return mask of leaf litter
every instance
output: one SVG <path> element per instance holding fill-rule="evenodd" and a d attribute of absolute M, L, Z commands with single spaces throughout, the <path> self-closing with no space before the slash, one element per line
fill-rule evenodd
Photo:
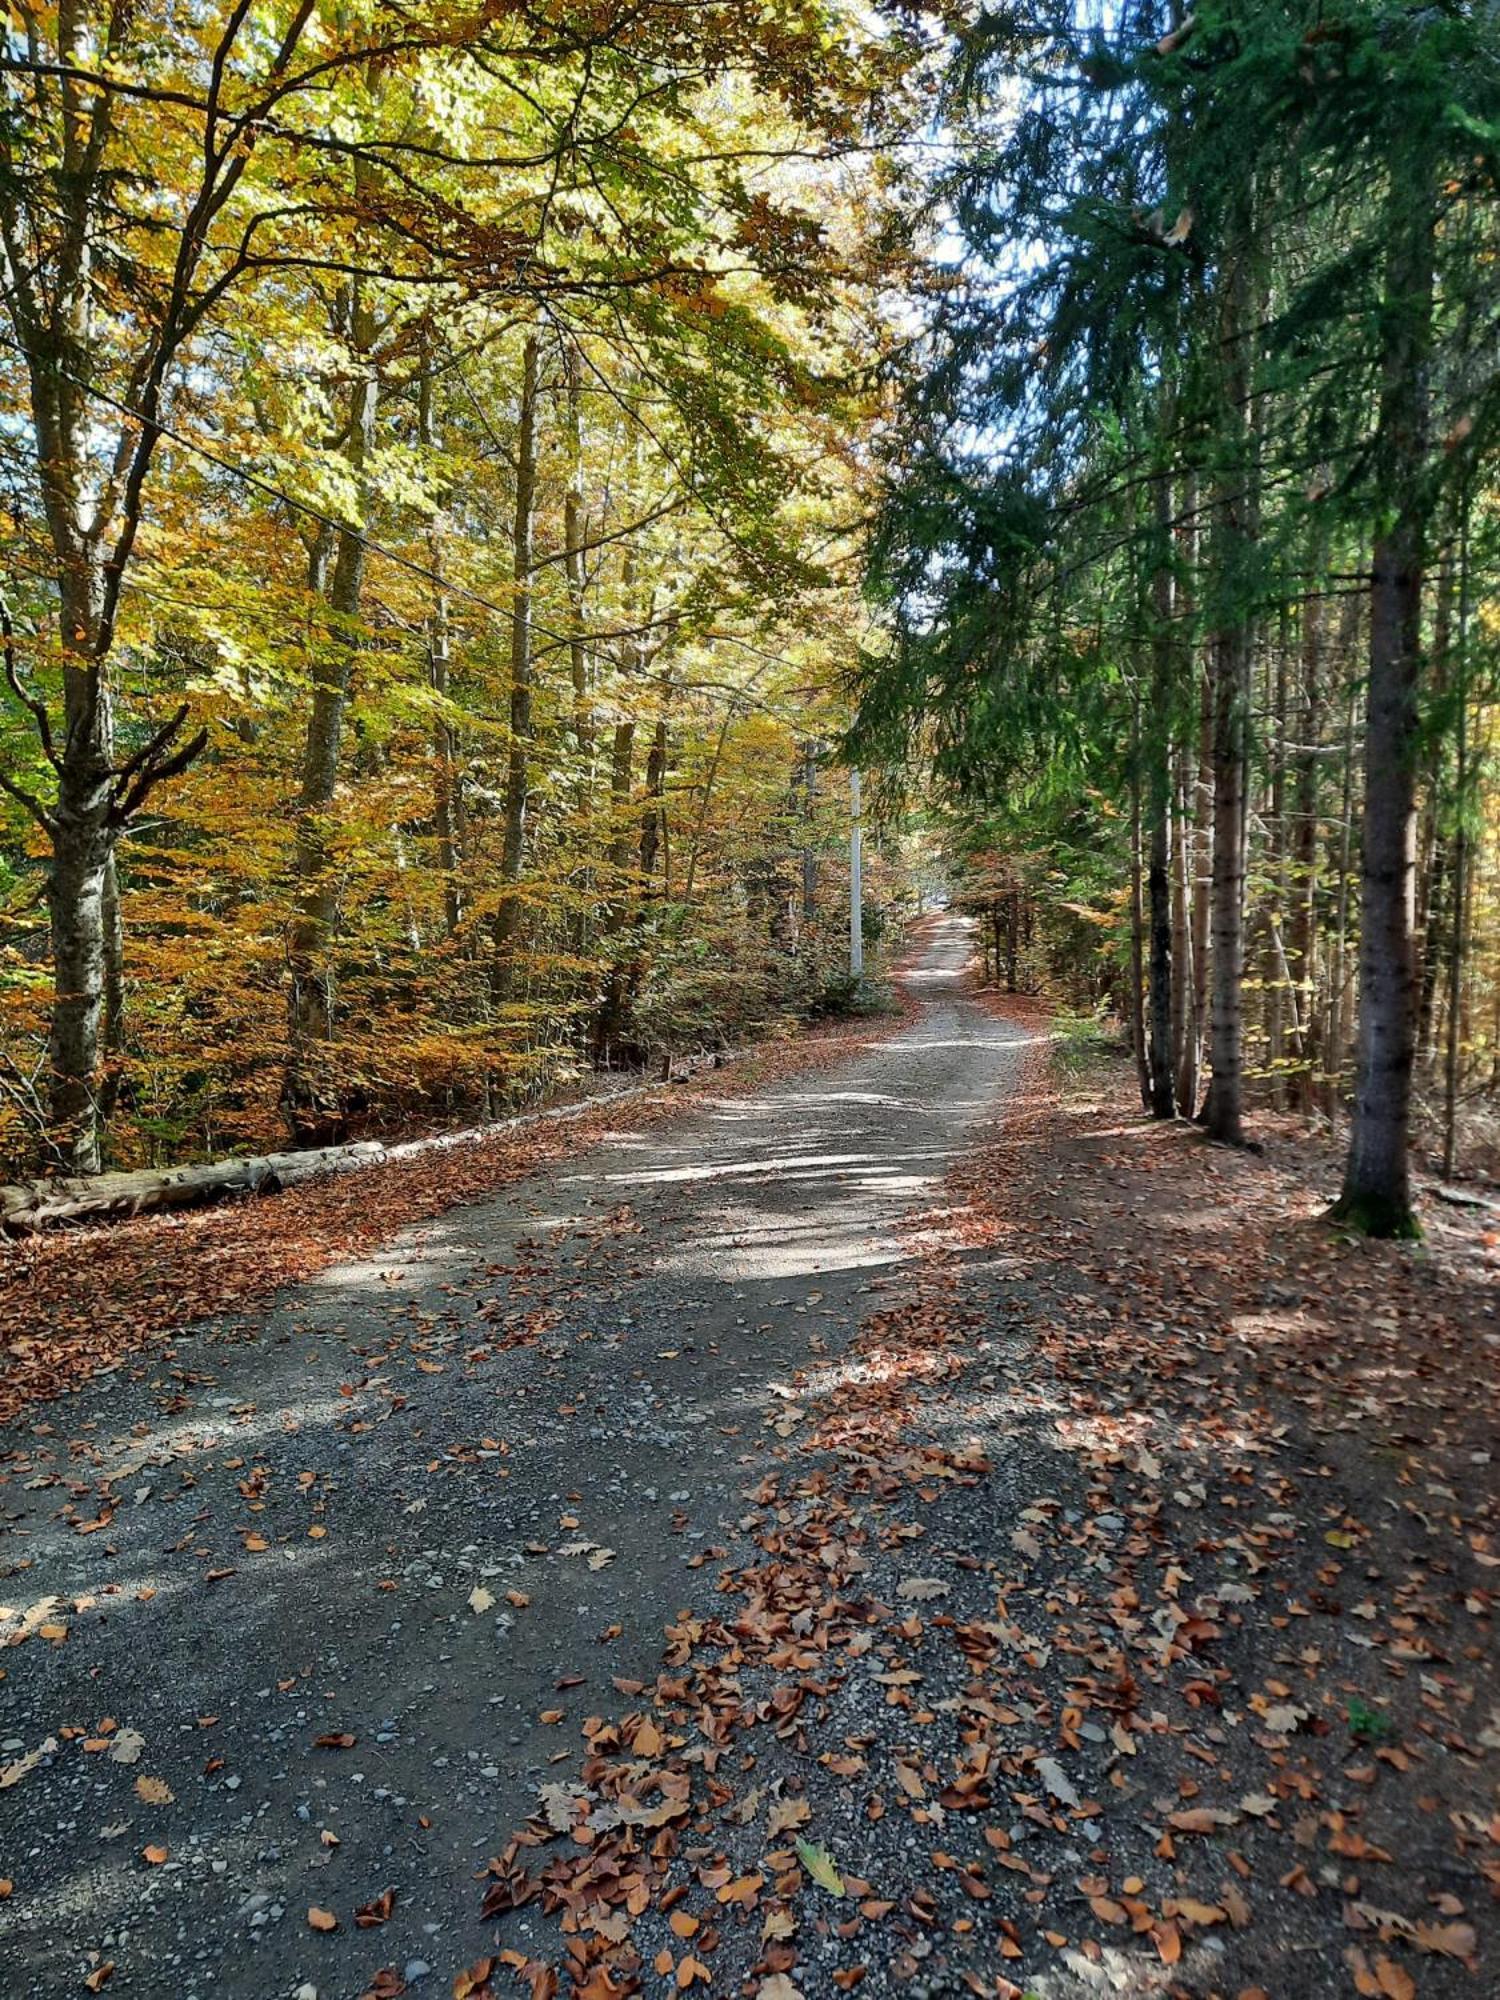
<path fill-rule="evenodd" d="M 918 1284 L 860 1332 L 861 1382 L 799 1383 L 796 1437 L 769 1447 L 785 1463 L 747 1492 L 746 1549 L 727 1554 L 714 1615 L 680 1614 L 642 1708 L 586 1720 L 580 1779 L 544 1788 L 538 1812 L 491 1860 L 480 1914 L 499 1923 L 524 1910 L 555 1926 L 556 1953 L 504 1949 L 461 1972 L 453 1991 L 603 1999 L 727 1982 L 768 2000 L 856 1988 L 868 1978 L 997 2000 L 1108 1984 L 1195 2000 L 1483 1994 L 1494 1968 L 1500 1825 L 1495 1807 L 1494 1494 L 1463 1471 L 1490 1463 L 1494 1374 L 1472 1395 L 1494 1273 L 1467 1254 L 1433 1267 L 1342 1244 L 1317 1219 L 1316 1162 L 1223 1161 L 1188 1137 L 1121 1123 L 1113 1103 L 1060 1105 L 1044 1060 L 1034 1057 L 1003 1137 L 951 1175 L 945 1212 L 926 1221 Z M 913 1539 L 948 1559 L 917 1576 L 899 1565 Z M 1006 1457 L 1045 1479 L 1016 1506 Z M 1254 1207 L 1236 1198 L 1243 1175 L 1259 1176 Z M 976 1252 L 1002 1275 L 976 1281 Z M 782 1795 L 758 1821 L 765 1785 Z"/>

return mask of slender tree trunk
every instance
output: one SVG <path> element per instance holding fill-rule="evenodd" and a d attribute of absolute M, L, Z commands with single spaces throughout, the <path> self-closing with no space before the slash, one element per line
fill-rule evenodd
<path fill-rule="evenodd" d="M 1153 614 L 1150 723 L 1147 751 L 1149 826 L 1148 891 L 1149 917 L 1149 1108 L 1156 1119 L 1171 1119 L 1177 1111 L 1172 1056 L 1173 968 L 1170 855 L 1171 764 L 1173 727 L 1172 670 L 1171 478 L 1163 471 L 1152 481 L 1157 547 L 1151 585 Z"/>
<path fill-rule="evenodd" d="M 1417 1063 L 1429 1076 L 1436 1067 L 1438 1038 L 1438 999 L 1443 983 L 1443 973 L 1449 957 L 1452 860 L 1448 836 L 1440 823 L 1441 802 L 1434 801 L 1427 830 L 1427 861 L 1423 897 L 1418 923 L 1421 940 L 1421 972 L 1418 1004 Z"/>
<path fill-rule="evenodd" d="M 1199 708 L 1195 767 L 1190 765 L 1188 783 L 1192 807 L 1190 879 L 1191 891 L 1190 941 L 1192 966 L 1187 1019 L 1176 1092 L 1179 1107 L 1189 1118 L 1198 1115 L 1210 984 L 1211 894 L 1213 859 L 1213 705 L 1210 678 L 1200 665 L 1195 667 Z M 1189 525 L 1183 530 L 1188 543 L 1179 566 L 1179 623 L 1185 634 L 1191 631 L 1193 607 L 1189 599 L 1190 581 L 1194 575 L 1198 543 L 1196 524 L 1197 482 L 1191 475 L 1184 481 L 1183 506 Z M 1185 971 L 1178 978 L 1186 985 Z"/>
<path fill-rule="evenodd" d="M 1187 1072 L 1188 1044 L 1192 1023 L 1191 993 L 1195 976 L 1191 926 L 1192 884 L 1191 880 L 1192 832 L 1188 798 L 1189 787 L 1184 756 L 1174 759 L 1171 907 L 1173 970 L 1171 1037 L 1174 1089 L 1178 1110 L 1190 1116 L 1196 1107 L 1191 1097 L 1177 1096 Z"/>
<path fill-rule="evenodd" d="M 1144 997 L 1144 910 L 1142 888 L 1142 815 L 1138 700 L 1132 726 L 1131 770 L 1131 859 L 1129 969 L 1130 990 L 1127 1020 L 1143 1108 L 1152 1110 L 1152 1092 Z"/>
<path fill-rule="evenodd" d="M 354 659 L 359 648 L 367 556 L 364 534 L 352 528 L 337 532 L 327 599 L 328 617 L 313 660 L 313 691 L 299 792 L 293 867 L 296 889 L 287 938 L 289 1054 L 282 1095 L 283 1112 L 294 1137 L 305 1144 L 326 1139 L 342 1118 L 341 1092 L 319 1057 L 333 1033 L 335 997 L 330 951 L 337 916 L 338 884 L 332 853 L 330 816 L 337 788 L 343 729 Z M 375 320 L 356 280 L 350 291 L 348 345 L 357 376 L 350 393 L 345 454 L 363 517 L 369 502 L 369 463 L 374 445 L 379 386 L 372 354 Z M 314 547 L 310 566 L 314 580 L 320 575 L 322 543 Z"/>
<path fill-rule="evenodd" d="M 1348 979 L 1348 938 L 1353 839 L 1353 783 L 1355 763 L 1355 725 L 1357 710 L 1357 690 L 1351 681 L 1346 701 L 1340 816 L 1333 959 L 1325 1036 L 1325 1069 L 1327 1080 L 1327 1107 L 1331 1125 L 1341 1110 L 1342 1077 L 1346 1042 L 1345 1020 Z"/>
<path fill-rule="evenodd" d="M 1428 168 L 1415 175 L 1404 157 L 1395 164 L 1389 206 L 1381 402 L 1376 446 L 1377 490 L 1390 511 L 1373 545 L 1363 832 L 1358 1072 L 1351 1144 L 1336 1215 L 1368 1234 L 1403 1237 L 1419 1233 L 1411 1202 L 1408 1148 L 1416 1009 L 1413 927 L 1416 777 L 1423 579 L 1427 517 L 1428 381 L 1434 278 L 1434 213 Z"/>
<path fill-rule="evenodd" d="M 588 795 L 594 732 L 585 610 L 586 570 L 586 509 L 583 485 L 582 392 L 580 357 L 576 346 L 569 345 L 566 362 L 568 481 L 564 502 L 565 571 L 569 610 L 568 642 L 573 705 L 573 731 L 580 762 L 584 794 Z"/>
<path fill-rule="evenodd" d="M 444 557 L 441 507 L 427 525 L 428 566 L 434 580 L 427 625 L 428 682 L 434 698 L 433 747 L 433 820 L 437 861 L 442 883 L 445 933 L 451 938 L 459 930 L 463 915 L 460 831 L 463 813 L 456 733 L 449 713 L 451 648 L 450 603 L 443 577 Z M 419 436 L 425 449 L 434 450 L 437 444 L 432 370 L 425 365 L 420 383 Z"/>
<path fill-rule="evenodd" d="M 658 717 L 646 761 L 645 784 L 646 797 L 642 814 L 639 853 L 639 870 L 643 895 L 651 894 L 658 856 L 663 846 L 665 807 L 665 782 L 668 759 L 668 725 L 665 717 Z"/>
<path fill-rule="evenodd" d="M 1315 587 L 1303 605 L 1301 641 L 1302 691 L 1300 742 L 1296 755 L 1293 792 L 1292 903 L 1290 926 L 1290 963 L 1298 1016 L 1301 1025 L 1296 1100 L 1303 1112 L 1311 1112 L 1315 1103 L 1314 1072 L 1317 1056 L 1316 970 L 1318 883 L 1320 755 L 1324 723 L 1323 670 L 1324 599 L 1315 584 L 1321 575 L 1323 557 L 1321 547 L 1314 551 Z"/>
<path fill-rule="evenodd" d="M 501 1007 L 513 997 L 516 983 L 521 912 L 520 886 L 524 865 L 529 802 L 532 719 L 532 605 L 538 442 L 539 341 L 533 334 L 525 342 L 516 445 L 516 483 L 513 536 L 509 727 L 499 899 L 493 923 L 490 995 L 493 1006 Z"/>
<path fill-rule="evenodd" d="M 618 944 L 628 921 L 629 909 L 630 830 L 629 826 L 635 722 L 624 719 L 615 725 L 611 765 L 610 899 L 605 911 L 604 930 L 614 949 L 595 1023 L 594 1052 L 596 1062 L 607 1064 L 622 1033 L 627 997 L 627 975 Z"/>
<path fill-rule="evenodd" d="M 126 1045 L 124 945 L 123 911 L 118 878 L 118 844 L 112 842 L 105 869 L 103 892 L 104 956 L 104 1011 L 102 1033 L 104 1065 L 99 1094 L 100 1117 L 106 1125 L 112 1117 L 121 1092 Z"/>
<path fill-rule="evenodd" d="M 803 799 L 804 841 L 801 858 L 801 937 L 810 939 L 816 924 L 818 879 L 818 857 L 815 842 L 817 770 L 817 745 L 809 738 L 803 749 Z"/>
<path fill-rule="evenodd" d="M 1459 636 L 1456 684 L 1457 708 L 1455 754 L 1455 789 L 1457 816 L 1454 840 L 1452 937 L 1449 964 L 1445 1058 L 1443 1174 L 1451 1179 L 1457 1167 L 1458 1115 L 1464 1019 L 1465 970 L 1468 938 L 1472 867 L 1469 836 L 1468 651 L 1469 625 L 1469 498 L 1465 491 L 1462 508 L 1459 559 Z"/>
<path fill-rule="evenodd" d="M 442 882 L 445 932 L 450 938 L 458 932 L 463 920 L 462 842 L 463 804 L 456 732 L 447 711 L 450 695 L 451 638 L 448 596 L 440 581 L 436 586 L 428 626 L 429 683 L 438 707 L 433 726 L 433 805 L 437 860 Z M 431 557 L 435 575 L 441 576 L 441 553 L 434 536 Z"/>
<path fill-rule="evenodd" d="M 1430 1076 L 1437 1066 L 1437 1005 L 1449 956 L 1450 933 L 1448 906 L 1452 859 L 1446 815 L 1449 803 L 1444 741 L 1434 741 L 1423 775 L 1424 800 L 1419 837 L 1416 883 L 1416 948 L 1420 968 L 1416 1062 Z M 1452 637 L 1455 572 L 1451 551 L 1445 550 L 1438 564 L 1432 631 L 1431 678 L 1433 699 L 1440 700 L 1453 681 Z"/>
<path fill-rule="evenodd" d="M 1213 707 L 1214 826 L 1210 1048 L 1212 1078 L 1202 1120 L 1210 1136 L 1221 1143 L 1243 1144 L 1243 996 L 1249 698 L 1251 689 L 1253 552 L 1255 535 L 1249 412 L 1251 385 L 1248 344 L 1252 294 L 1248 268 L 1250 229 L 1247 209 L 1233 226 L 1220 283 L 1220 344 L 1223 400 L 1214 510 L 1214 628 L 1210 649 Z"/>
<path fill-rule="evenodd" d="M 1286 752 L 1291 641 L 1290 608 L 1283 604 L 1273 659 L 1268 660 L 1270 711 L 1268 793 L 1266 819 L 1268 850 L 1266 860 L 1271 886 L 1265 909 L 1266 941 L 1265 989 L 1269 999 L 1266 1022 L 1267 1066 L 1270 1072 L 1271 1100 L 1278 1110 L 1286 1105 L 1286 1071 L 1288 1048 L 1300 1048 L 1300 1025 L 1284 933 L 1290 901 L 1290 843 L 1288 834 Z"/>
<path fill-rule="evenodd" d="M 1243 1001 L 1246 774 L 1245 713 L 1249 694 L 1249 627 L 1239 626 L 1217 635 L 1214 646 L 1214 786 L 1212 902 L 1212 965 L 1210 1011 L 1210 1056 L 1212 1076 L 1204 1116 L 1205 1127 L 1216 1141 L 1243 1144 Z"/>
<path fill-rule="evenodd" d="M 573 905 L 568 929 L 574 952 L 581 957 L 588 945 L 594 884 L 591 823 L 594 805 L 596 734 L 586 616 L 587 567 L 586 563 L 587 513 L 583 481 L 582 366 L 578 346 L 570 342 L 566 355 L 566 430 L 568 457 L 568 482 L 564 500 L 564 560 L 568 602 L 568 640 L 572 703 L 572 729 L 577 765 L 576 789 L 580 862 L 572 882 Z"/>

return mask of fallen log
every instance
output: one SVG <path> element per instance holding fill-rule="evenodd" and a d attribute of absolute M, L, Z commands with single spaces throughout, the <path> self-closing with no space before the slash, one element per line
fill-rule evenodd
<path fill-rule="evenodd" d="M 0 1186 L 0 1232 L 17 1237 L 64 1224 L 106 1222 L 138 1215 L 206 1205 L 234 1195 L 269 1195 L 297 1185 L 378 1164 L 485 1142 L 503 1134 L 547 1122 L 575 1119 L 606 1106 L 649 1094 L 667 1084 L 687 1081 L 697 1069 L 734 1060 L 742 1050 L 669 1060 L 661 1082 L 625 1084 L 578 1101 L 446 1133 L 390 1144 L 374 1140 L 159 1169 L 145 1169 L 83 1177 L 60 1177 Z"/>

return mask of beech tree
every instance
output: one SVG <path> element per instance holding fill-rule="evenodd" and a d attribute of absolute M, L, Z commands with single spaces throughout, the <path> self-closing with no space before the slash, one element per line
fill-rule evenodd
<path fill-rule="evenodd" d="M 577 845 L 611 838 L 595 769 L 624 660 L 654 706 L 666 623 L 682 645 L 683 753 L 728 718 L 719 794 L 748 714 L 738 690 L 845 586 L 799 551 L 851 505 L 816 469 L 828 429 L 861 423 L 852 351 L 826 318 L 836 304 L 856 324 L 877 250 L 841 163 L 899 103 L 909 43 L 858 25 L 835 0 L 799 11 L 720 4 L 630 4 L 570 16 L 477 7 L 430 20 L 308 1 L 205 15 L 81 3 L 22 11 L 4 42 L 4 339 L 0 375 L 8 418 L 3 792 L 41 846 L 7 845 L 6 1149 L 75 1171 L 259 1133 L 271 1074 L 282 1119 L 305 1139 L 435 1090 L 452 1102 L 520 1089 L 599 1010 L 591 903 L 608 871 Z M 617 872 L 626 899 L 669 858 L 674 776 L 671 728 L 647 779 L 660 792 L 655 847 Z M 415 1005 L 403 954 L 424 958 L 429 873 L 440 899 L 443 946 L 405 1056 L 384 1045 Z M 536 337 L 535 498 L 525 507 L 514 448 L 528 327 Z M 561 978 L 546 923 L 562 880 L 575 963 Z M 694 520 L 671 580 L 656 526 L 681 512 Z M 559 740 L 551 672 L 559 649 L 570 662 L 569 733 Z M 37 980 L 29 888 L 45 893 L 48 978 Z M 506 838 L 494 849 L 495 754 L 506 771 Z M 513 698 L 496 704 L 493 668 L 505 633 Z M 660 606 L 643 631 L 629 564 Z M 639 776 L 626 764 L 622 816 L 636 815 Z M 423 809 L 403 790 L 421 747 Z M 557 490 L 571 455 L 571 527 Z M 651 1003 L 644 956 L 633 997 Z"/>

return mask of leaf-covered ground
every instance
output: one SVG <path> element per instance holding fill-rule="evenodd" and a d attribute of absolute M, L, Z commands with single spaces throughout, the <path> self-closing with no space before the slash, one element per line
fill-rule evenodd
<path fill-rule="evenodd" d="M 805 1388 L 810 1425 L 753 1494 L 716 1616 L 679 1620 L 658 1679 L 619 1690 L 635 1706 L 585 1722 L 586 1761 L 491 1863 L 485 1914 L 542 1914 L 469 1967 L 454 1992 L 619 1993 L 739 1989 L 773 2000 L 861 1988 L 997 1996 L 1159 1992 L 1176 1996 L 1483 1995 L 1500 1975 L 1500 1705 L 1492 1622 L 1496 1569 L 1494 1244 L 1483 1227 L 1439 1217 L 1423 1252 L 1348 1243 L 1324 1224 L 1333 1157 L 1282 1135 L 1268 1157 L 1232 1156 L 1138 1119 L 1118 1069 L 1059 1095 L 1049 1064 L 1035 1059 L 1000 1139 L 949 1177 L 953 1205 L 924 1218 L 918 1283 Z"/>
<path fill-rule="evenodd" d="M 504 1191 L 178 1343 L 151 1342 L 110 1375 L 7 1432 L 0 1502 L 13 1522 L 0 1717 L 0 1938 L 18 1995 L 103 1989 L 169 1999 L 431 1995 L 613 2000 L 632 1994 L 939 1996 L 1486 1996 L 1496 1988 L 1497 1800 L 1494 1246 L 1482 1219 L 1440 1209 L 1425 1249 L 1346 1244 L 1322 1222 L 1333 1156 L 1278 1130 L 1264 1156 L 1233 1156 L 1140 1120 L 1125 1075 L 1105 1064 L 1061 1085 L 1041 1021 L 953 992 L 954 936 L 940 927 L 894 1034 L 786 1058 L 783 1074 L 568 1150 Z"/>
<path fill-rule="evenodd" d="M 891 1017 L 833 1021 L 760 1047 L 723 1067 L 648 1095 L 623 1097 L 565 1122 L 541 1123 L 440 1151 L 376 1165 L 274 1195 L 229 1201 L 192 1211 L 146 1215 L 104 1226 L 58 1229 L 0 1244 L 0 1425 L 41 1402 L 75 1393 L 103 1370 L 114 1370 L 145 1350 L 135 1377 L 154 1364 L 177 1330 L 252 1307 L 284 1288 L 377 1246 L 402 1227 L 491 1196 L 614 1129 L 643 1129 L 694 1104 L 787 1079 L 878 1038 L 909 1015 L 910 1004 L 898 986 Z"/>

